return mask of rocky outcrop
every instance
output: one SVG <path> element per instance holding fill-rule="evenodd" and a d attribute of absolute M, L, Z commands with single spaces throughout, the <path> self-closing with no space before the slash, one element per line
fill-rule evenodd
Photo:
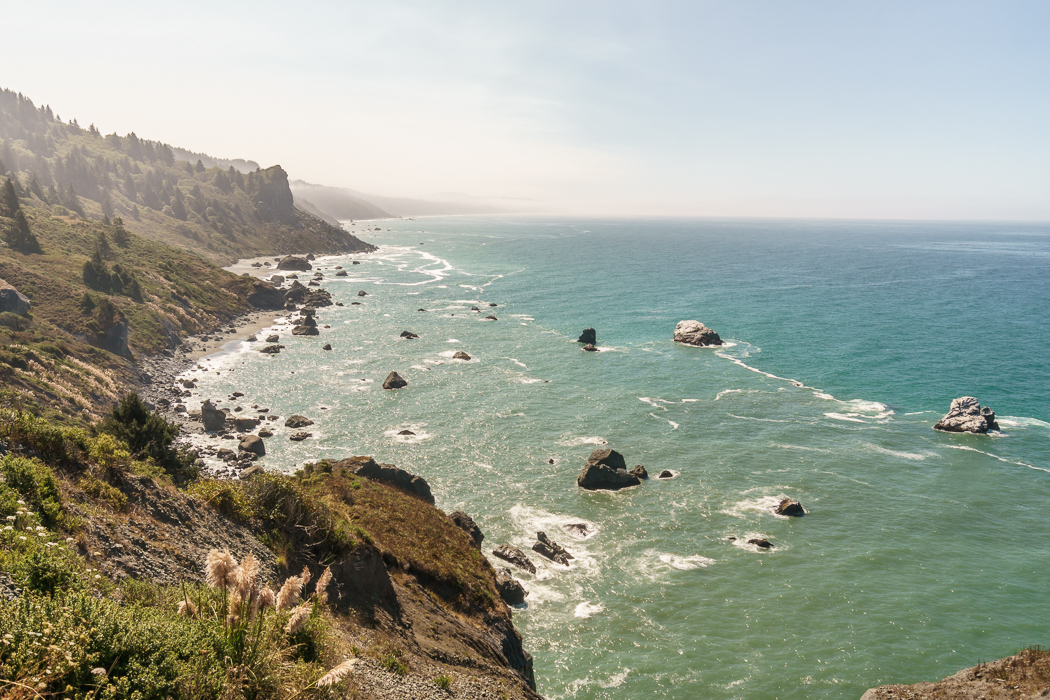
<path fill-rule="evenodd" d="M 777 515 L 797 517 L 804 516 L 806 512 L 799 502 L 795 500 L 785 498 L 780 502 L 775 511 Z"/>
<path fill-rule="evenodd" d="M 331 295 L 328 291 L 321 289 L 310 289 L 300 283 L 296 280 L 285 293 L 286 309 L 288 304 L 293 304 L 310 307 L 318 308 L 332 305 Z"/>
<path fill-rule="evenodd" d="M 520 549 L 508 544 L 504 544 L 491 551 L 493 555 L 518 567 L 533 574 L 536 574 L 536 567 Z"/>
<path fill-rule="evenodd" d="M 578 343 L 582 343 L 590 345 L 594 345 L 597 343 L 596 332 L 594 328 L 585 328 L 577 340 Z"/>
<path fill-rule="evenodd" d="M 758 538 L 752 538 L 747 541 L 747 543 L 755 546 L 761 549 L 770 549 L 774 547 L 774 545 L 766 539 Z"/>
<path fill-rule="evenodd" d="M 0 278 L 0 312 L 9 312 L 24 316 L 28 315 L 31 303 L 29 299 L 15 288 Z"/>
<path fill-rule="evenodd" d="M 129 345 L 129 321 L 125 318 L 120 318 L 111 325 L 105 332 L 102 340 L 102 344 L 105 349 L 110 352 L 121 357 L 130 358 L 132 355 Z"/>
<path fill-rule="evenodd" d="M 587 352 L 598 352 L 598 348 L 596 347 L 592 344 L 586 344 L 582 349 Z"/>
<path fill-rule="evenodd" d="M 471 539 L 476 547 L 480 550 L 484 535 L 471 516 L 462 511 L 455 511 L 448 516 L 456 526 L 463 530 Z"/>
<path fill-rule="evenodd" d="M 645 480 L 649 478 L 648 473 L 644 465 L 638 465 L 628 472 L 642 480 Z"/>
<path fill-rule="evenodd" d="M 273 344 L 265 346 L 259 350 L 260 353 L 267 354 L 279 354 L 281 349 L 283 349 L 285 346 L 278 344 Z"/>
<path fill-rule="evenodd" d="M 289 436 L 289 441 L 301 442 L 312 437 L 312 433 L 304 431 L 293 433 L 293 434 Z"/>
<path fill-rule="evenodd" d="M 912 685 L 886 685 L 867 690 L 859 700 L 1032 700 L 1050 698 L 1050 652 L 1036 648 L 1030 648 L 1012 656 L 961 670 L 953 675 L 936 682 L 925 682 Z"/>
<path fill-rule="evenodd" d="M 588 490 L 616 490 L 641 484 L 638 476 L 628 472 L 623 456 L 617 451 L 610 449 L 596 449 L 591 454 L 577 480 L 578 486 Z"/>
<path fill-rule="evenodd" d="M 247 432 L 253 430 L 259 426 L 260 420 L 253 418 L 239 418 L 234 419 L 234 425 L 237 430 L 241 432 Z"/>
<path fill-rule="evenodd" d="M 565 566 L 569 566 L 569 561 L 574 558 L 565 548 L 550 539 L 543 531 L 537 533 L 537 542 L 532 546 L 532 550 L 549 559 Z"/>
<path fill-rule="evenodd" d="M 312 265 L 309 261 L 302 257 L 297 257 L 289 255 L 283 258 L 278 264 L 276 269 L 281 270 L 308 271 L 312 269 Z"/>
<path fill-rule="evenodd" d="M 374 459 L 367 457 L 354 457 L 342 460 L 334 464 L 332 468 L 345 468 L 359 476 L 388 484 L 417 497 L 431 505 L 435 502 L 428 483 L 423 479 L 393 465 L 377 463 Z"/>
<path fill-rule="evenodd" d="M 503 601 L 510 605 L 516 605 L 523 604 L 528 593 L 519 581 L 513 578 L 511 571 L 505 568 L 496 569 L 496 581 L 497 589 Z"/>
<path fill-rule="evenodd" d="M 674 341 L 695 346 L 703 347 L 710 346 L 719 346 L 724 344 L 717 333 L 700 322 L 695 320 L 685 320 L 678 322 L 675 328 L 673 338 Z"/>
<path fill-rule="evenodd" d="M 227 416 L 225 412 L 217 408 L 210 400 L 206 400 L 201 407 L 201 415 L 202 421 L 205 431 L 210 432 L 217 432 L 224 429 Z"/>
<path fill-rule="evenodd" d="M 995 413 L 988 407 L 982 408 L 977 398 L 968 396 L 955 399 L 951 402 L 949 411 L 934 427 L 935 429 L 948 432 L 965 432 L 981 434 L 986 433 L 991 430 L 998 431 L 999 426 L 995 419 Z"/>
<path fill-rule="evenodd" d="M 383 388 L 389 390 L 403 388 L 407 386 L 408 382 L 399 375 L 396 371 L 392 371 L 383 382 Z"/>
<path fill-rule="evenodd" d="M 275 287 L 269 282 L 259 280 L 253 283 L 252 290 L 246 297 L 249 304 L 256 308 L 261 309 L 278 310 L 284 307 L 285 301 L 285 293 Z"/>

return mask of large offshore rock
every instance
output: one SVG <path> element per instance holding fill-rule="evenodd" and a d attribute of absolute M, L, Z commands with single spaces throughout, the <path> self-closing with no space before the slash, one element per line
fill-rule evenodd
<path fill-rule="evenodd" d="M 641 483 L 639 477 L 626 470 L 626 464 L 622 455 L 613 449 L 596 449 L 591 454 L 577 480 L 578 486 L 588 490 L 617 490 L 627 487 L 636 486 Z"/>
<path fill-rule="evenodd" d="M 261 281 L 253 282 L 252 292 L 247 295 L 246 299 L 254 308 L 275 310 L 283 308 L 285 303 L 285 293 L 277 288 L 269 282 Z"/>
<path fill-rule="evenodd" d="M 576 342 L 593 345 L 597 344 L 596 332 L 594 328 L 585 328 Z"/>
<path fill-rule="evenodd" d="M 312 269 L 311 263 L 305 258 L 297 257 L 289 255 L 284 258 L 278 263 L 277 268 L 279 270 L 308 271 Z"/>
<path fill-rule="evenodd" d="M 700 322 L 695 320 L 685 320 L 678 322 L 675 328 L 673 338 L 674 341 L 696 346 L 704 347 L 709 346 L 718 346 L 724 344 L 717 333 Z"/>
<path fill-rule="evenodd" d="M 999 426 L 995 420 L 995 413 L 988 407 L 982 408 L 977 398 L 968 396 L 954 399 L 951 403 L 949 412 L 934 426 L 935 429 L 950 432 L 986 433 L 990 430 L 999 430 Z"/>
<path fill-rule="evenodd" d="M 402 388 L 407 386 L 408 382 L 399 375 L 396 371 L 392 371 L 383 382 L 383 388 L 389 390 Z"/>

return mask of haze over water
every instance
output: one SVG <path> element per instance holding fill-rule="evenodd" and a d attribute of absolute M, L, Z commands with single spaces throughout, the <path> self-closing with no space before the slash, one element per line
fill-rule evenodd
<path fill-rule="evenodd" d="M 1044 319 L 1050 304 L 1050 229 L 1047 225 L 703 220 L 604 220 L 483 217 L 392 221 L 362 237 L 382 247 L 375 255 L 319 259 L 324 287 L 347 306 L 319 309 L 320 337 L 299 339 L 280 326 L 282 354 L 267 357 L 245 342 L 210 360 L 189 408 L 207 398 L 313 418 L 312 439 L 292 444 L 281 420 L 262 464 L 284 470 L 312 460 L 367 454 L 417 473 L 430 483 L 441 509 L 468 511 L 485 532 L 484 551 L 507 541 L 527 551 L 541 529 L 577 556 L 568 570 L 529 552 L 539 573 L 514 572 L 531 594 L 513 619 L 535 659 L 538 690 L 548 698 L 855 698 L 873 684 L 938 679 L 961 668 L 1048 641 L 1050 546 L 1050 375 Z M 608 444 L 653 473 L 670 468 L 678 477 L 617 493 L 583 493 L 574 481 L 591 449 Z M 954 397 L 972 394 L 997 411 L 1003 435 L 946 435 L 930 429 Z M 718 331 L 729 346 L 705 349 L 677 346 L 670 339 L 676 321 L 696 318 Z M 779 518 L 770 510 L 781 497 L 798 498 L 809 512 L 803 519 Z M 602 353 L 583 353 L 574 339 L 584 327 L 596 327 Z M 409 380 L 406 390 L 383 391 L 380 382 L 393 369 Z M 583 541 L 561 528 L 582 521 L 597 531 Z M 776 547 L 765 553 L 743 543 L 750 537 L 767 537 Z M 467 363 L 450 357 L 459 349 L 474 357 Z M 418 341 L 397 338 L 404 329 L 420 334 Z M 235 390 L 247 394 L 235 403 L 224 400 Z"/>

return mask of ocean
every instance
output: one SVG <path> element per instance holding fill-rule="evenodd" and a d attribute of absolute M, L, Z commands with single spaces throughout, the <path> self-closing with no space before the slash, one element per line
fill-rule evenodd
<path fill-rule="evenodd" d="M 352 228 L 381 249 L 372 255 L 319 258 L 324 287 L 346 306 L 319 309 L 320 337 L 292 337 L 286 324 L 274 326 L 286 348 L 277 356 L 259 354 L 259 343 L 236 342 L 203 363 L 190 409 L 209 397 L 226 407 L 261 405 L 282 416 L 301 413 L 315 421 L 308 441 L 291 442 L 281 420 L 261 464 L 282 471 L 322 458 L 370 455 L 426 478 L 442 510 L 470 512 L 485 534 L 484 551 L 508 542 L 529 553 L 539 572 L 514 571 L 530 594 L 513 618 L 535 660 L 537 690 L 547 698 L 856 698 L 877 683 L 930 681 L 1050 638 L 1050 224 L 644 219 L 490 216 L 367 222 Z M 581 491 L 574 482 L 591 450 L 606 445 L 654 475 L 667 468 L 676 476 L 616 493 Z M 931 429 L 953 398 L 970 394 L 998 412 L 1001 434 L 942 434 Z M 673 328 L 680 319 L 699 319 L 728 342 L 721 348 L 692 348 L 672 343 Z M 528 551 L 541 529 L 576 556 L 567 569 Z M 784 497 L 798 499 L 808 512 L 803 518 L 779 518 L 771 510 Z M 596 328 L 600 353 L 584 353 L 575 339 L 586 326 Z M 408 379 L 408 388 L 385 392 L 380 384 L 391 370 Z M 585 522 L 593 533 L 584 538 L 563 527 Z M 745 544 L 751 538 L 769 539 L 771 551 Z M 262 274 L 243 261 L 234 270 Z"/>

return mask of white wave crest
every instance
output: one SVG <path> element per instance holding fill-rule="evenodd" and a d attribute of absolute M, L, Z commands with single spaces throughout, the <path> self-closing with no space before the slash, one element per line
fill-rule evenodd
<path fill-rule="evenodd" d="M 701 555 L 682 556 L 666 553 L 662 553 L 658 555 L 660 561 L 675 569 L 685 571 L 694 570 L 707 567 L 716 562 L 715 560 Z"/>
<path fill-rule="evenodd" d="M 584 601 L 576 606 L 574 612 L 574 617 L 584 619 L 588 618 L 597 613 L 603 612 L 605 608 L 601 603 L 592 604 L 588 601 Z"/>

